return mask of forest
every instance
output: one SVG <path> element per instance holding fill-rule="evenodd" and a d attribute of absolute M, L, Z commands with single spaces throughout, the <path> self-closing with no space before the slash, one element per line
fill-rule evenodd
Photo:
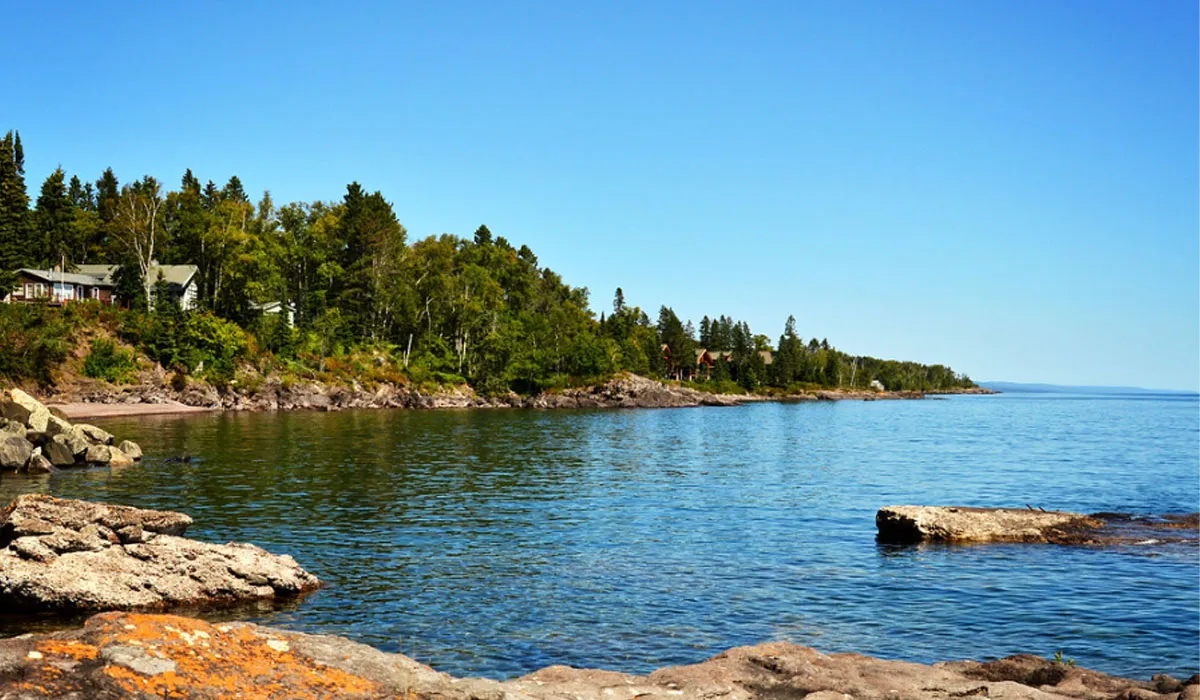
<path fill-rule="evenodd" d="M 79 334 L 94 336 L 85 371 L 117 382 L 131 377 L 132 360 L 100 330 L 178 375 L 200 377 L 219 385 L 233 379 L 241 366 L 318 379 L 332 367 L 391 368 L 397 381 L 468 383 L 481 393 L 529 393 L 596 382 L 622 370 L 657 378 L 687 380 L 714 391 L 796 391 L 815 388 L 867 388 L 876 380 L 889 390 L 938 390 L 974 386 L 970 379 L 946 367 L 844 354 L 824 340 L 801 338 L 790 316 L 775 343 L 746 324 L 723 314 L 684 322 L 665 304 L 653 316 L 626 301 L 620 288 L 597 317 L 586 288 L 574 287 L 539 262 L 533 251 L 481 226 L 468 238 L 445 234 L 412 241 L 385 196 L 352 181 L 338 200 L 275 204 L 268 191 L 252 202 L 236 175 L 220 186 L 185 172 L 174 190 L 149 175 L 122 183 L 110 167 L 92 181 L 56 168 L 33 198 L 26 188 L 20 133 L 9 131 L 0 142 L 0 295 L 12 291 L 18 268 L 71 270 L 81 264 L 116 264 L 119 309 L 85 301 L 60 308 L 42 304 L 0 304 L 0 377 L 49 383 Z M 152 263 L 197 265 L 197 307 L 184 311 L 146 273 Z M 697 371 L 699 348 L 719 355 L 713 366 Z M 295 313 L 263 314 L 261 306 L 272 301 Z"/>

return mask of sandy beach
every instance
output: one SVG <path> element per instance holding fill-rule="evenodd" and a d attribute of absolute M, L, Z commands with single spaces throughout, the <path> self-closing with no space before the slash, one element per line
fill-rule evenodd
<path fill-rule="evenodd" d="M 189 406 L 178 402 L 173 401 L 164 403 L 114 403 L 110 404 L 78 402 L 64 403 L 48 403 L 46 407 L 60 410 L 68 419 L 75 420 L 87 418 L 103 418 L 133 416 L 213 412 L 222 409 L 216 408 Z"/>

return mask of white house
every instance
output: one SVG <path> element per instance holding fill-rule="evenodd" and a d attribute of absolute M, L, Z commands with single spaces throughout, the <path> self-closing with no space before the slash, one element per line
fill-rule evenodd
<path fill-rule="evenodd" d="M 178 301 L 184 310 L 191 310 L 196 307 L 197 301 L 198 265 L 162 265 L 154 263 L 150 266 L 149 277 L 152 286 L 161 278 L 167 283 L 169 294 Z M 77 273 L 91 276 L 111 286 L 115 283 L 114 277 L 119 265 L 86 264 L 77 266 Z"/>

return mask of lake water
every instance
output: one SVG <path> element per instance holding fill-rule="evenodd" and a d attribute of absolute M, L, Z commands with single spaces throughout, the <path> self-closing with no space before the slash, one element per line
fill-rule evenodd
<path fill-rule="evenodd" d="M 883 504 L 945 504 L 1150 513 L 1195 512 L 1200 502 L 1200 407 L 1194 397 L 1011 395 L 919 401 L 752 405 L 734 408 L 615 411 L 361 411 L 338 413 L 231 414 L 96 421 L 114 433 L 140 441 L 150 458 L 140 466 L 0 479 L 0 499 L 31 491 L 187 512 L 197 520 L 189 534 L 212 541 L 249 541 L 295 558 L 330 586 L 288 609 L 252 613 L 255 621 L 311 632 L 340 634 L 391 651 L 402 651 L 453 674 L 511 677 L 554 663 L 642 672 L 662 665 L 697 662 L 728 647 L 771 640 L 922 662 L 1061 651 L 1084 666 L 1141 678 L 1163 671 L 1185 677 L 1200 670 L 1200 563 L 1195 546 L 1095 548 L 1020 545 L 892 547 L 875 543 L 874 513 Z M 193 454 L 190 464 L 163 463 L 163 456 Z"/>

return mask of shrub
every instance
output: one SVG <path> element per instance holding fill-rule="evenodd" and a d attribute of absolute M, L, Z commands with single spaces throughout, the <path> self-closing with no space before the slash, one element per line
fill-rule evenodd
<path fill-rule="evenodd" d="M 71 324 L 66 321 L 58 310 L 36 305 L 0 303 L 0 376 L 13 380 L 34 379 L 44 385 L 52 384 L 52 371 L 65 360 L 71 349 Z"/>
<path fill-rule="evenodd" d="M 111 383 L 125 383 L 133 380 L 136 368 L 136 364 L 132 350 L 118 348 L 112 339 L 97 339 L 92 341 L 90 350 L 84 362 L 83 371 L 86 376 L 98 379 L 103 379 Z"/>

